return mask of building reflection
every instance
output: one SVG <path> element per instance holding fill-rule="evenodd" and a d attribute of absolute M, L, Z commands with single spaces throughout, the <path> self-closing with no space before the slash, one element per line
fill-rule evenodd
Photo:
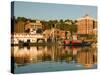
<path fill-rule="evenodd" d="M 11 54 L 13 58 L 14 56 L 14 61 L 17 65 L 20 64 L 18 65 L 22 64 L 23 65 L 29 63 L 35 63 L 33 64 L 47 61 L 55 63 L 59 62 L 63 63 L 61 62 L 72 63 L 74 60 L 74 63 L 77 63 L 82 65 L 86 68 L 91 68 L 93 64 L 96 64 L 97 62 L 97 52 L 95 48 L 91 48 L 85 47 L 87 48 L 82 48 L 76 47 L 78 48 L 74 47 L 70 47 L 66 46 L 67 47 L 59 46 L 60 47 L 56 46 L 39 46 L 25 47 L 19 48 L 21 47 L 16 46 L 12 47 L 12 52 Z"/>
<path fill-rule="evenodd" d="M 86 68 L 92 68 L 94 63 L 95 65 L 97 62 L 97 54 L 96 49 L 90 48 L 83 48 L 82 50 L 77 53 L 77 63 L 81 64 Z"/>

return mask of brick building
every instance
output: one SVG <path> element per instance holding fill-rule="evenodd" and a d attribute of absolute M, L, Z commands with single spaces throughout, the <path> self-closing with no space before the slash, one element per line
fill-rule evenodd
<path fill-rule="evenodd" d="M 96 34 L 97 32 L 96 33 L 97 27 L 97 21 L 92 18 L 91 16 L 87 15 L 86 15 L 82 17 L 77 20 L 77 30 L 78 28 L 77 33 L 80 34 Z"/>
<path fill-rule="evenodd" d="M 21 21 L 20 21 L 16 23 L 14 27 L 14 32 L 17 33 L 24 33 L 25 22 Z"/>

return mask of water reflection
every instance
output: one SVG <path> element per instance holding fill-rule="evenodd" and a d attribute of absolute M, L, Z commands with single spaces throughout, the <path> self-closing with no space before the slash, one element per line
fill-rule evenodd
<path fill-rule="evenodd" d="M 23 47 L 13 46 L 11 52 L 12 50 L 11 55 L 13 58 L 14 56 L 14 61 L 17 65 L 18 66 L 25 66 L 27 64 L 31 64 L 29 63 L 35 64 L 37 63 L 49 61 L 47 62 L 51 63 L 49 62 L 53 63 L 60 62 L 60 63 L 65 62 L 68 64 L 70 63 L 71 64 L 76 64 L 83 65 L 84 68 L 89 68 L 93 67 L 93 65 L 97 63 L 97 52 L 96 48 L 87 47 L 81 48 L 83 47 L 71 47 L 65 46 L 67 47 L 61 46 L 37 46 L 27 47 Z"/>

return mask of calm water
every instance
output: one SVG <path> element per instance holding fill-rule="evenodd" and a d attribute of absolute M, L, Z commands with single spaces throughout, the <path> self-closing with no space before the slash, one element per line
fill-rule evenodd
<path fill-rule="evenodd" d="M 13 58 L 14 56 L 14 72 L 17 73 L 24 73 L 41 72 L 56 71 L 60 71 L 75 70 L 90 69 L 94 69 L 97 68 L 97 52 L 96 48 L 86 47 L 76 47 L 78 48 L 73 47 L 55 46 L 39 46 L 25 47 L 19 48 L 21 47 L 15 46 L 13 47 L 12 48 L 12 52 L 11 54 Z"/>

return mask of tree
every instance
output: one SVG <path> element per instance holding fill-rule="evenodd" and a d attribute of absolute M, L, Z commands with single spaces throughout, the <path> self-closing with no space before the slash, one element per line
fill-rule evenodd
<path fill-rule="evenodd" d="M 60 18 L 59 25 L 59 29 L 64 30 L 64 25 L 65 25 L 63 20 L 61 19 Z"/>
<path fill-rule="evenodd" d="M 43 26 L 43 30 L 50 29 L 51 27 L 47 21 L 41 21 L 41 22 Z"/>
<path fill-rule="evenodd" d="M 26 22 L 27 20 L 27 18 L 23 17 L 17 17 L 17 23 L 18 21 L 22 21 Z"/>
<path fill-rule="evenodd" d="M 77 25 L 71 25 L 70 27 L 70 31 L 71 33 L 75 32 L 76 34 L 77 30 Z"/>

